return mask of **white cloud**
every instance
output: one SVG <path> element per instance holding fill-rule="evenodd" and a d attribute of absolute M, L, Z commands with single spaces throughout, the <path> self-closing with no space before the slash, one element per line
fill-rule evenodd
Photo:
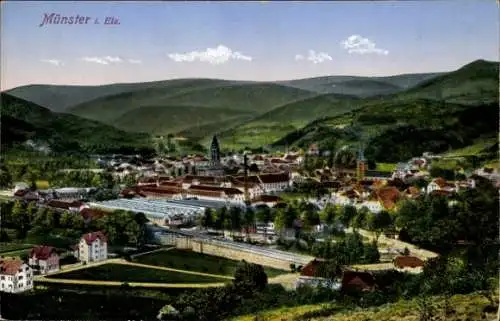
<path fill-rule="evenodd" d="M 82 60 L 87 62 L 91 62 L 99 64 L 107 65 L 111 63 L 120 63 L 124 61 L 119 57 L 108 56 L 104 56 L 102 57 L 83 57 Z"/>
<path fill-rule="evenodd" d="M 313 50 L 309 50 L 307 56 L 306 56 L 299 54 L 295 55 L 295 60 L 298 61 L 306 60 L 311 62 L 315 64 L 321 63 L 327 61 L 332 61 L 333 59 L 328 53 L 324 52 L 317 52 Z"/>
<path fill-rule="evenodd" d="M 230 60 L 235 60 L 252 61 L 252 57 L 244 55 L 240 52 L 236 51 L 233 51 L 229 48 L 223 45 L 220 45 L 215 48 L 208 48 L 204 51 L 195 51 L 184 53 L 172 53 L 168 54 L 169 58 L 176 62 L 192 62 L 196 61 L 205 62 L 212 64 L 222 64 L 227 62 Z"/>
<path fill-rule="evenodd" d="M 55 59 L 42 59 L 41 62 L 47 63 L 51 64 L 55 66 L 64 66 L 64 63 L 62 61 Z"/>
<path fill-rule="evenodd" d="M 381 48 L 377 48 L 375 43 L 372 41 L 359 35 L 352 35 L 345 40 L 341 42 L 341 46 L 348 51 L 348 53 L 364 54 L 368 54 L 373 53 L 381 55 L 388 55 L 390 51 Z"/>
<path fill-rule="evenodd" d="M 128 59 L 128 61 L 127 59 L 128 63 L 135 64 L 141 64 L 142 62 L 141 60 L 135 59 Z"/>

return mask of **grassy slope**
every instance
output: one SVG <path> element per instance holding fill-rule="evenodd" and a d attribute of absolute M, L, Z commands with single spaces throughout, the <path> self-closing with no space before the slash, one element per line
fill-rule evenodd
<path fill-rule="evenodd" d="M 105 264 L 100 266 L 58 274 L 53 276 L 49 276 L 50 278 L 88 280 L 117 281 L 124 282 L 140 282 L 163 283 L 210 283 L 225 282 L 228 280 L 220 278 L 181 273 L 181 272 L 166 271 L 154 269 L 117 264 Z"/>
<path fill-rule="evenodd" d="M 167 267 L 211 274 L 215 274 L 233 276 L 236 269 L 239 263 L 238 261 L 187 251 L 174 249 L 163 252 L 158 252 L 138 257 L 136 261 L 139 263 Z M 269 278 L 275 276 L 288 272 L 266 267 L 265 270 Z"/>
<path fill-rule="evenodd" d="M 8 144 L 14 142 L 21 142 L 27 139 L 34 139 L 48 141 L 62 146 L 70 142 L 76 142 L 82 145 L 98 145 L 104 136 L 107 144 L 126 145 L 143 144 L 148 137 L 145 135 L 131 134 L 117 129 L 111 126 L 95 121 L 84 119 L 73 115 L 54 113 L 45 108 L 30 102 L 2 93 L 1 97 L 2 105 L 2 144 Z"/>
<path fill-rule="evenodd" d="M 195 128 L 199 128 L 202 126 L 227 121 L 231 121 L 235 122 L 241 119 L 246 119 L 250 114 L 229 109 L 217 108 L 208 108 L 192 106 L 152 106 L 131 110 L 121 116 L 117 119 L 113 121 L 113 125 L 120 129 L 135 132 L 140 132 L 158 134 L 174 133 L 191 128 L 196 124 Z"/>
<path fill-rule="evenodd" d="M 306 125 L 308 122 L 320 117 L 340 115 L 356 107 L 357 99 L 352 96 L 333 94 L 323 94 L 312 98 L 308 98 L 281 106 L 251 120 L 243 125 L 223 133 L 221 137 L 222 143 L 238 146 L 256 147 L 272 143 L 289 132 Z"/>
<path fill-rule="evenodd" d="M 401 301 L 396 303 L 383 305 L 383 306 L 356 311 L 347 311 L 341 307 L 337 307 L 332 304 L 307 305 L 287 308 L 282 308 L 261 313 L 263 321 L 293 321 L 304 320 L 327 321 L 356 321 L 360 320 L 367 321 L 418 321 L 419 317 L 418 306 L 415 300 L 409 301 Z M 496 316 L 494 314 L 490 314 L 484 319 L 482 319 L 481 311 L 488 305 L 488 301 L 482 296 L 474 294 L 468 295 L 457 295 L 451 298 L 451 306 L 456 310 L 455 314 L 447 317 L 446 319 L 451 321 L 456 320 L 495 320 Z M 256 316 L 244 316 L 242 317 L 234 318 L 233 321 L 253 321 Z M 311 313 L 320 315 L 325 312 L 326 316 L 311 317 Z M 435 297 L 433 302 L 442 302 L 441 298 Z M 437 312 L 442 314 L 442 310 Z"/>

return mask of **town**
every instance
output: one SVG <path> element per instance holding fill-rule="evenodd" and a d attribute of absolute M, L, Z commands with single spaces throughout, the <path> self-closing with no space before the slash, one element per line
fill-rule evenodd
<path fill-rule="evenodd" d="M 4 190 L 2 242 L 11 239 L 5 227 L 11 225 L 17 229 L 17 237 L 25 236 L 28 224 L 32 226 L 31 232 L 50 233 L 50 229 L 67 226 L 75 232 L 82 233 L 75 243 L 65 248 L 43 243 L 18 251 L 16 243 L 1 243 L 11 250 L 2 252 L 0 291 L 19 294 L 31 290 L 38 284 L 65 283 L 65 275 L 99 266 L 117 264 L 133 264 L 130 257 L 143 257 L 172 248 L 232 260 L 240 260 L 263 265 L 289 275 L 284 282 L 288 287 L 323 286 L 337 290 L 350 288 L 364 290 L 375 290 L 377 273 L 394 271 L 422 274 L 426 260 L 437 258 L 437 254 L 404 241 L 408 239 L 408 229 L 401 228 L 397 217 L 406 201 L 418 201 L 429 197 L 446 201 L 451 209 L 460 201 L 459 195 L 487 183 L 497 190 L 500 186 L 500 175 L 495 168 L 479 168 L 466 173 L 461 169 L 455 169 L 452 180 L 432 176 L 441 172 L 432 166 L 442 160 L 441 156 L 428 153 L 395 165 L 393 171 L 370 170 L 361 150 L 350 151 L 356 159 L 354 168 L 337 159 L 335 154 L 320 150 L 313 143 L 308 150 L 289 151 L 282 154 L 257 154 L 247 153 L 222 156 L 217 136 L 213 136 L 208 155 L 192 155 L 181 158 L 169 157 L 142 158 L 138 155 L 113 155 L 92 157 L 96 169 L 79 169 L 79 173 L 87 172 L 97 176 L 109 174 L 112 182 L 118 182 L 119 190 L 103 192 L 101 179 L 99 186 L 47 188 L 39 189 L 35 181 L 31 184 L 11 182 L 12 190 Z M 333 254 L 327 242 L 340 243 L 348 235 L 370 241 L 361 250 L 367 253 L 357 258 L 337 258 L 338 266 L 332 269 L 329 259 Z M 140 225 L 130 229 L 119 222 L 112 223 L 114 217 L 128 214 Z M 124 243 L 116 234 L 120 224 L 129 238 Z M 134 284 L 126 279 L 120 279 L 117 284 Z M 9 253 L 21 253 L 21 257 L 7 257 Z"/>
<path fill-rule="evenodd" d="M 499 80 L 498 19 L 495 3 L 466 0 L 458 2 L 400 2 L 327 3 L 258 1 L 244 4 L 219 2 L 41 3 L 34 6 L 21 1 L 2 2 L 0 177 L 0 320 L 314 321 L 440 321 L 497 320 L 500 316 L 499 262 L 500 240 Z"/>

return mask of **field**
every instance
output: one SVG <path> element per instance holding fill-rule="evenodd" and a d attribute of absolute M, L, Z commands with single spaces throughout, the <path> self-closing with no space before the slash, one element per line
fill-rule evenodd
<path fill-rule="evenodd" d="M 3 256 L 20 256 L 24 254 L 29 252 L 33 246 L 29 244 L 8 243 L 0 243 L 0 255 Z"/>
<path fill-rule="evenodd" d="M 196 275 L 178 272 L 160 270 L 142 267 L 138 267 L 119 264 L 106 264 L 95 267 L 88 268 L 50 276 L 50 278 L 84 280 L 134 282 L 159 283 L 209 283 L 226 282 L 226 279 L 213 277 Z"/>
<path fill-rule="evenodd" d="M 136 260 L 139 263 L 166 267 L 185 270 L 189 271 L 220 275 L 232 276 L 239 263 L 240 262 L 224 258 L 188 251 L 175 249 L 166 251 L 153 253 L 138 257 Z M 265 267 L 265 271 L 268 277 L 271 277 L 286 273 L 287 271 L 278 270 L 273 268 Z"/>
<path fill-rule="evenodd" d="M 344 307 L 333 305 L 335 304 L 310 305 L 288 308 L 283 308 L 264 312 L 260 314 L 262 321 L 288 321 L 303 320 L 328 321 L 419 321 L 419 308 L 416 300 L 410 301 L 402 301 L 360 311 L 346 311 Z M 490 314 L 483 319 L 481 311 L 488 305 L 488 301 L 482 296 L 475 294 L 468 295 L 457 295 L 451 298 L 451 305 L 456 312 L 448 317 L 436 320 L 447 320 L 451 321 L 466 320 L 486 320 L 491 321 L 496 319 L 495 314 Z M 235 321 L 251 321 L 255 320 L 255 316 L 245 316 L 232 319 Z M 442 298 L 433 298 L 433 302 L 442 302 Z M 442 311 L 437 310 L 437 315 L 442 315 Z"/>
<path fill-rule="evenodd" d="M 479 140 L 473 144 L 469 146 L 449 152 L 443 154 L 443 156 L 460 156 L 473 155 L 477 155 L 481 154 L 484 150 L 494 145 L 494 144 L 498 144 L 498 139 L 496 138 L 491 138 L 493 139 L 489 139 Z"/>
<path fill-rule="evenodd" d="M 376 166 L 376 170 L 378 171 L 391 172 L 395 170 L 396 168 L 396 164 L 390 163 L 377 163 Z"/>
<path fill-rule="evenodd" d="M 46 180 L 39 180 L 35 182 L 38 189 L 47 189 L 51 186 L 49 186 L 49 182 Z"/>
<path fill-rule="evenodd" d="M 2 317 L 12 320 L 70 320 L 74 319 L 85 320 L 153 320 L 160 309 L 169 302 L 168 294 L 165 298 L 164 291 L 150 291 L 151 295 L 144 295 L 133 289 L 126 289 L 100 290 L 93 288 L 77 286 L 67 287 L 51 286 L 44 290 L 38 289 L 34 292 L 20 295 L 2 293 Z"/>

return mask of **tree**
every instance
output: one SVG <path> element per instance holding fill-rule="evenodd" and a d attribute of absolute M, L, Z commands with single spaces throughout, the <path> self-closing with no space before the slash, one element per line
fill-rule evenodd
<path fill-rule="evenodd" d="M 214 223 L 214 214 L 212 209 L 210 208 L 206 208 L 203 217 L 202 215 L 201 226 L 204 227 L 206 229 L 213 227 Z"/>
<path fill-rule="evenodd" d="M 85 226 L 85 222 L 82 216 L 80 215 L 71 215 L 71 225 L 74 230 L 81 231 L 83 230 Z"/>
<path fill-rule="evenodd" d="M 23 239 L 26 235 L 28 227 L 28 221 L 27 216 L 25 213 L 24 207 L 22 203 L 20 201 L 16 201 L 12 209 L 12 213 L 11 215 L 13 223 L 16 227 L 16 237 L 19 239 Z"/>
<path fill-rule="evenodd" d="M 254 211 L 251 207 L 247 207 L 245 212 L 244 213 L 244 225 L 246 228 L 247 235 L 249 233 L 249 229 L 255 225 L 255 219 L 256 215 Z"/>
<path fill-rule="evenodd" d="M 320 224 L 320 219 L 319 214 L 315 211 L 309 210 L 305 210 L 307 211 L 303 211 L 301 216 L 307 229 L 311 229 L 312 227 L 317 225 Z"/>
<path fill-rule="evenodd" d="M 392 218 L 388 212 L 386 211 L 382 211 L 380 212 L 370 216 L 368 220 L 368 225 L 369 229 L 375 233 L 376 238 L 377 242 L 379 238 L 381 233 L 392 225 Z"/>
<path fill-rule="evenodd" d="M 369 211 L 367 207 L 362 207 L 357 213 L 352 222 L 352 226 L 354 230 L 361 228 L 365 226 L 368 219 L 373 214 Z"/>
<path fill-rule="evenodd" d="M 353 219 L 357 214 L 357 211 L 355 207 L 350 205 L 346 205 L 348 206 L 344 206 L 344 207 L 339 218 L 341 223 L 345 226 L 343 227 L 349 227 Z"/>
<path fill-rule="evenodd" d="M 61 227 L 71 228 L 72 226 L 72 214 L 68 212 L 65 212 L 61 215 L 60 220 Z"/>
<path fill-rule="evenodd" d="M 232 207 L 230 210 L 230 224 L 231 230 L 232 232 L 236 231 L 241 230 L 242 224 L 242 215 L 241 208 L 239 207 Z"/>
<path fill-rule="evenodd" d="M 336 207 L 334 205 L 328 204 L 327 205 L 320 213 L 320 217 L 322 222 L 323 222 L 329 226 L 331 226 L 335 221 L 337 213 Z"/>
<path fill-rule="evenodd" d="M 365 264 L 369 264 L 378 263 L 380 262 L 380 255 L 376 242 L 373 242 L 369 244 L 364 246 L 364 258 Z"/>
<path fill-rule="evenodd" d="M 2 166 L 2 167 L 0 170 L 0 188 L 7 188 L 11 186 L 13 181 L 12 175 L 11 174 L 8 170 L 8 169 Z"/>
<path fill-rule="evenodd" d="M 256 290 L 261 291 L 266 288 L 268 282 L 266 274 L 262 265 L 259 265 L 242 261 L 239 265 L 235 271 L 234 276 L 233 285 L 237 290 L 240 293 L 250 292 L 251 293 Z"/>
<path fill-rule="evenodd" d="M 30 202 L 27 207 L 26 209 L 26 213 L 28 216 L 28 220 L 30 223 L 34 220 L 36 213 L 37 209 L 36 204 L 35 202 Z"/>

